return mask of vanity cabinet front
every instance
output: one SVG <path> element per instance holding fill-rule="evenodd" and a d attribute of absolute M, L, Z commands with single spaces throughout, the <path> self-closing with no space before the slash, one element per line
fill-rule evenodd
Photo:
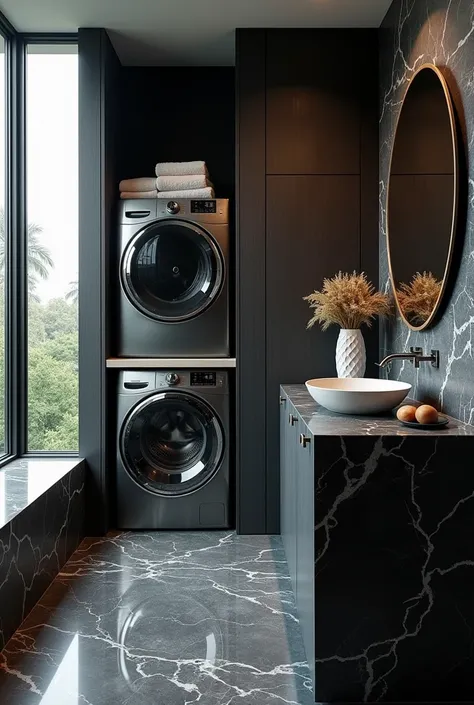
<path fill-rule="evenodd" d="M 280 387 L 281 467 L 281 509 L 282 531 L 316 703 L 409 702 L 474 702 L 472 635 L 474 631 L 474 602 L 471 596 L 474 560 L 474 477 L 468 462 L 474 451 L 474 428 L 449 417 L 447 428 L 434 432 L 402 427 L 393 416 L 368 417 L 336 415 L 315 404 L 302 384 Z"/>
<path fill-rule="evenodd" d="M 295 408 L 286 396 L 282 395 L 280 401 L 281 507 L 281 533 L 287 559 L 293 590 L 296 598 L 307 658 L 310 665 L 314 685 L 314 536 L 314 440 L 303 421 L 299 417 Z"/>

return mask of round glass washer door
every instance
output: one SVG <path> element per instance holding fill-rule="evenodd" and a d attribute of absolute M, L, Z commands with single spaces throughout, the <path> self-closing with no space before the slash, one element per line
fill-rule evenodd
<path fill-rule="evenodd" d="M 184 495 L 195 491 L 211 480 L 219 468 L 224 450 L 224 438 L 221 424 L 215 411 L 202 399 L 187 392 L 165 391 L 146 398 L 133 408 L 123 424 L 120 441 L 120 449 L 125 468 L 134 481 L 149 491 L 162 496 Z"/>
<path fill-rule="evenodd" d="M 220 251 L 212 236 L 203 228 L 196 224 L 177 219 L 168 219 L 161 221 L 157 221 L 138 232 L 128 245 L 122 257 L 121 270 L 121 279 L 123 288 L 132 305 L 145 315 L 155 320 L 171 323 L 179 322 L 196 317 L 211 305 L 221 289 L 224 278 L 224 262 Z"/>

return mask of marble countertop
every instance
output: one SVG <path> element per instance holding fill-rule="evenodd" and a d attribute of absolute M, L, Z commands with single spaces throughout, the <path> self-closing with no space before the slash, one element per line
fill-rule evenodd
<path fill-rule="evenodd" d="M 280 387 L 293 404 L 310 431 L 313 435 L 328 436 L 348 436 L 357 435 L 380 436 L 474 436 L 474 427 L 448 416 L 450 422 L 447 426 L 434 430 L 425 430 L 404 426 L 396 419 L 392 412 L 386 415 L 374 416 L 355 416 L 338 414 L 325 409 L 314 401 L 303 384 L 283 385 Z"/>
<path fill-rule="evenodd" d="M 0 529 L 7 524 L 24 509 L 31 504 L 40 496 L 63 477 L 73 470 L 83 460 L 79 458 L 58 459 L 54 458 L 18 458 L 0 469 Z"/>

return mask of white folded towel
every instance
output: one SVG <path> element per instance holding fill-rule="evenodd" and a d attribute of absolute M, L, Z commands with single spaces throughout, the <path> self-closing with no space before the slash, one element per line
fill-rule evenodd
<path fill-rule="evenodd" d="M 183 176 L 190 175 L 206 175 L 208 174 L 206 165 L 204 161 L 193 161 L 189 162 L 168 162 L 156 164 L 155 171 L 157 177 L 164 176 L 175 176 L 179 175 Z"/>
<path fill-rule="evenodd" d="M 143 192 L 150 191 L 156 188 L 156 181 L 155 177 L 140 177 L 138 178 L 126 179 L 121 181 L 119 185 L 119 190 L 122 192 L 132 192 L 139 191 Z"/>
<path fill-rule="evenodd" d="M 189 175 L 167 176 L 159 176 L 156 180 L 156 187 L 158 191 L 168 191 L 185 190 L 205 188 L 212 185 L 204 174 L 202 175 Z"/>
<path fill-rule="evenodd" d="M 133 199 L 137 199 L 156 198 L 158 197 L 158 193 L 155 188 L 154 190 L 144 191 L 120 191 L 120 198 L 124 200 Z"/>
<path fill-rule="evenodd" d="M 206 188 L 183 190 L 167 191 L 157 191 L 157 197 L 161 199 L 178 199 L 182 198 L 193 199 L 209 198 L 213 199 L 215 196 L 214 189 L 211 187 L 206 187 Z"/>

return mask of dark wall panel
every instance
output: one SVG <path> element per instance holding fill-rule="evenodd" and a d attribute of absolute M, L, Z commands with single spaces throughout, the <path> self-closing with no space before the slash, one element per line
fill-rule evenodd
<path fill-rule="evenodd" d="M 237 300 L 238 359 L 237 378 L 238 402 L 237 419 L 238 454 L 237 473 L 237 528 L 240 533 L 266 533 L 265 507 L 266 503 L 266 454 L 265 431 L 266 401 L 265 294 L 265 40 L 264 30 L 238 30 L 236 39 L 237 61 L 236 65 L 237 91 L 237 265 L 239 274 Z"/>
<path fill-rule="evenodd" d="M 233 67 L 127 67 L 122 70 L 121 97 L 120 107 L 122 126 L 119 151 L 120 159 L 120 177 L 153 176 L 155 164 L 160 161 L 185 161 L 202 159 L 206 161 L 218 198 L 233 198 L 235 185 L 235 72 Z"/>
<path fill-rule="evenodd" d="M 108 316 L 111 293 L 109 269 L 113 256 L 115 221 L 117 176 L 116 157 L 118 150 L 118 122 L 120 114 L 117 98 L 120 74 L 120 64 L 104 29 L 80 29 L 79 34 L 79 267 L 80 274 L 79 303 L 80 310 L 79 327 L 80 344 L 79 353 L 79 372 L 81 381 L 79 395 L 79 452 L 87 461 L 89 472 L 87 478 L 87 534 L 103 534 L 109 527 L 109 499 L 110 481 L 108 463 L 108 444 L 110 436 L 106 425 L 112 421 L 110 414 L 106 414 L 108 393 L 105 360 L 109 353 Z"/>
<path fill-rule="evenodd" d="M 256 531 L 279 532 L 278 384 L 302 381 L 315 376 L 334 375 L 337 327 L 323 334 L 319 329 L 305 331 L 310 312 L 302 297 L 322 285 L 324 277 L 330 277 L 339 271 L 365 270 L 372 282 L 378 282 L 377 231 L 378 175 L 377 152 L 378 130 L 377 105 L 377 30 L 239 30 L 237 39 L 238 161 L 239 278 L 240 282 L 238 333 L 240 337 L 239 362 L 240 532 Z M 377 358 L 377 333 L 365 331 L 370 377 L 378 374 L 372 364 Z"/>
<path fill-rule="evenodd" d="M 272 30 L 267 33 L 267 174 L 358 174 L 360 169 L 361 87 L 365 78 L 358 58 L 363 40 L 360 31 L 346 30 Z"/>
<path fill-rule="evenodd" d="M 317 325 L 309 331 L 305 327 L 310 317 L 310 310 L 303 297 L 321 286 L 322 280 L 340 270 L 349 272 L 358 267 L 360 232 L 359 222 L 360 202 L 360 178 L 356 175 L 330 176 L 267 176 L 266 283 L 266 334 L 267 368 L 266 412 L 267 418 L 267 525 L 269 531 L 277 531 L 279 519 L 279 453 L 278 434 L 279 412 L 278 397 L 280 384 L 303 382 L 308 379 L 336 375 L 334 355 L 338 331 L 335 326 L 325 333 Z"/>

